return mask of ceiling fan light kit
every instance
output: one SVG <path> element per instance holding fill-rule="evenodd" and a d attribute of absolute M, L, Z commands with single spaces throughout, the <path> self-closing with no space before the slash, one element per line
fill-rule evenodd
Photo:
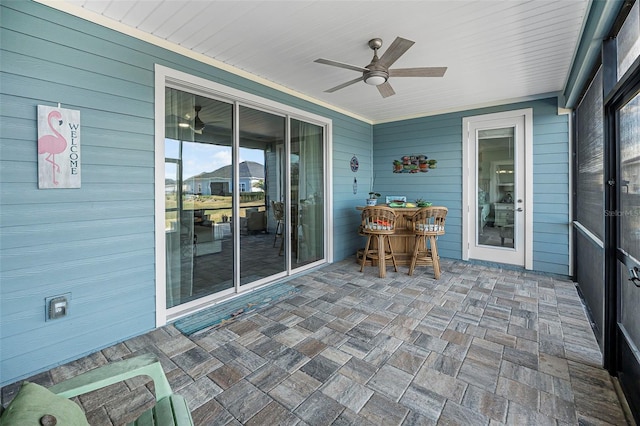
<path fill-rule="evenodd" d="M 388 80 L 388 74 L 382 71 L 370 71 L 364 76 L 364 80 L 367 84 L 376 86 L 380 85 L 384 83 Z"/>
<path fill-rule="evenodd" d="M 195 107 L 196 115 L 194 119 L 194 127 L 193 127 L 195 132 L 201 134 L 205 126 L 205 124 L 199 117 L 199 113 L 201 110 L 201 106 L 197 105 Z"/>
<path fill-rule="evenodd" d="M 361 67 L 322 58 L 315 60 L 315 62 L 359 72 L 361 72 L 362 76 L 327 90 L 324 92 L 331 93 L 363 80 L 366 84 L 377 86 L 380 94 L 384 98 L 394 95 L 395 92 L 388 81 L 390 76 L 397 77 L 442 77 L 448 68 L 444 67 L 424 67 L 397 69 L 389 69 L 389 67 L 399 59 L 415 42 L 397 36 L 394 41 L 379 59 L 377 55 L 377 51 L 382 45 L 382 41 L 379 37 L 369 40 L 368 45 L 374 51 L 374 55 L 370 64 L 365 67 Z"/>

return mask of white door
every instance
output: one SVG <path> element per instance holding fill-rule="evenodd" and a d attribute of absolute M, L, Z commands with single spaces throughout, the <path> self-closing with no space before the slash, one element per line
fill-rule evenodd
<path fill-rule="evenodd" d="M 532 121 L 532 111 L 528 109 L 516 111 L 464 118 L 463 123 L 465 134 L 463 159 L 465 177 L 463 187 L 466 217 L 463 221 L 463 258 L 516 265 L 532 269 L 531 244 L 531 219 L 532 215 L 531 166 L 531 157 Z"/>

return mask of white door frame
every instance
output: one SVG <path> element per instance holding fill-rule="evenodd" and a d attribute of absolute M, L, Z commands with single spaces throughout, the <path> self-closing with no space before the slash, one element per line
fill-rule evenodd
<path fill-rule="evenodd" d="M 165 87 L 169 86 L 192 93 L 199 93 L 213 98 L 218 97 L 234 104 L 242 103 L 253 108 L 263 108 L 267 111 L 309 122 L 324 127 L 325 131 L 325 194 L 325 256 L 323 260 L 300 267 L 293 272 L 291 265 L 287 265 L 287 274 L 294 275 L 323 263 L 333 263 L 333 191 L 333 139 L 333 125 L 331 119 L 291 106 L 223 85 L 219 83 L 160 65 L 155 63 L 155 176 L 155 249 L 156 271 L 155 275 L 156 291 L 156 327 L 161 327 L 169 321 L 205 308 L 219 302 L 233 293 L 233 289 L 228 293 L 222 292 L 170 308 L 166 308 L 166 249 L 164 216 L 165 212 L 165 153 L 164 149 L 165 121 Z M 240 247 L 236 246 L 235 258 L 238 259 Z M 250 291 L 253 286 L 243 286 L 243 291 Z M 234 211 L 234 216 L 239 217 L 238 211 Z M 238 127 L 236 123 L 233 128 L 238 132 Z M 291 179 L 287 171 L 287 182 Z M 239 229 L 237 228 L 235 235 L 239 235 Z M 234 181 L 239 182 L 237 174 Z M 240 139 L 236 133 L 235 140 Z M 236 151 L 235 158 L 239 158 Z M 233 117 L 238 117 L 237 112 Z M 235 221 L 236 227 L 239 222 Z"/>
<path fill-rule="evenodd" d="M 471 149 L 472 144 L 476 143 L 476 134 L 471 132 L 471 128 L 480 126 L 493 127 L 491 121 L 520 118 L 524 118 L 524 156 L 523 160 L 524 172 L 524 194 L 519 194 L 519 198 L 524 202 L 519 204 L 523 209 L 521 218 L 524 222 L 524 235 L 517 235 L 517 237 L 522 238 L 524 243 L 524 265 L 519 265 L 529 270 L 533 269 L 533 108 L 524 109 L 467 117 L 463 117 L 463 135 L 462 139 L 463 151 L 463 179 L 462 183 L 463 199 L 462 242 L 462 260 L 469 260 L 471 246 L 476 244 L 475 225 L 473 225 L 476 213 L 475 202 L 477 195 L 477 189 L 470 186 L 471 179 L 475 182 L 474 174 L 476 166 L 475 159 L 471 152 L 475 153 L 475 148 Z M 490 260 L 500 263 L 507 263 L 500 258 Z"/>

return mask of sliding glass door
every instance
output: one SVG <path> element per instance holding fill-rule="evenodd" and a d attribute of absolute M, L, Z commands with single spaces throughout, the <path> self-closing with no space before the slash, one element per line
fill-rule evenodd
<path fill-rule="evenodd" d="M 195 308 L 221 297 L 272 281 L 326 258 L 325 213 L 325 127 L 272 111 L 227 100 L 198 95 L 168 87 L 165 92 L 165 198 L 164 202 L 166 281 L 166 308 L 176 310 Z"/>
<path fill-rule="evenodd" d="M 283 191 L 281 174 L 285 168 L 276 166 L 278 159 L 276 153 L 281 152 L 285 144 L 286 117 L 240 105 L 239 110 L 239 145 L 240 143 L 238 170 L 239 174 L 240 276 L 240 285 L 246 285 L 260 279 L 284 272 L 286 268 L 286 257 L 280 248 L 284 239 L 275 237 L 276 223 L 271 201 L 277 202 L 282 200 Z"/>
<path fill-rule="evenodd" d="M 316 261 L 324 258 L 324 194 L 323 127 L 293 119 L 291 119 L 291 153 L 290 157 L 291 167 L 292 232 L 294 236 L 292 240 L 294 243 L 290 247 L 297 266 Z"/>
<path fill-rule="evenodd" d="M 169 308 L 209 295 L 234 288 L 233 273 L 233 259 L 234 255 L 230 220 L 232 213 L 232 156 L 233 134 L 232 130 L 233 104 L 197 96 L 174 89 L 166 89 L 165 142 L 165 203 L 167 304 Z"/>

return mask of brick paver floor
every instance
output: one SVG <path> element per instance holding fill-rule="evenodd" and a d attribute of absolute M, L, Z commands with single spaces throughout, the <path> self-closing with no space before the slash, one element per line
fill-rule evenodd
<path fill-rule="evenodd" d="M 197 425 L 413 425 L 446 424 L 473 425 L 548 425 L 627 424 L 610 376 L 601 367 L 601 354 L 573 282 L 552 277 L 444 259 L 442 278 L 436 281 L 430 268 L 418 268 L 411 278 L 404 267 L 397 273 L 389 269 L 385 280 L 377 277 L 377 268 L 367 267 L 362 274 L 352 259 L 333 264 L 289 281 L 301 290 L 296 295 L 258 312 L 239 317 L 237 321 L 187 337 L 169 325 L 28 379 L 48 386 L 94 367 L 142 353 L 153 352 L 159 357 L 174 391 L 186 397 Z M 152 386 L 137 378 L 79 398 L 92 425 L 118 425 L 135 418 L 139 411 L 153 404 Z M 3 405 L 8 403 L 18 389 L 19 383 L 2 388 Z"/>

